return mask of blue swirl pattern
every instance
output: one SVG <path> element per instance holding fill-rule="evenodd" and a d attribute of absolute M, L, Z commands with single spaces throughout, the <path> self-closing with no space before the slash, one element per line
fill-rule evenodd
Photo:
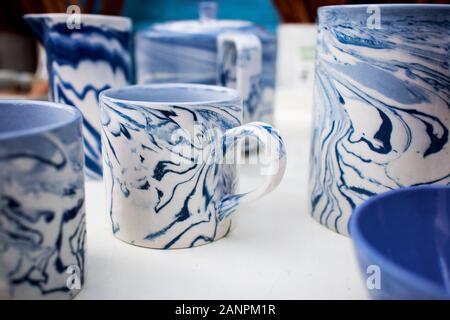
<path fill-rule="evenodd" d="M 67 126 L 44 133 L 5 140 L 0 144 L 0 262 L 1 270 L 0 281 L 6 281 L 7 297 L 14 299 L 70 299 L 79 292 L 79 288 L 68 286 L 70 277 L 76 277 L 82 287 L 85 281 L 85 248 L 86 234 L 84 194 L 83 153 L 81 123 L 77 126 Z M 68 273 L 71 267 L 73 273 Z"/>
<path fill-rule="evenodd" d="M 231 228 L 230 216 L 240 199 L 227 199 L 226 214 L 221 214 L 220 209 L 221 201 L 225 196 L 236 193 L 237 181 L 236 165 L 232 164 L 220 164 L 212 160 L 222 155 L 221 137 L 226 130 L 240 125 L 242 114 L 239 98 L 229 103 L 190 106 L 176 105 L 148 105 L 144 102 L 123 103 L 105 98 L 101 99 L 102 111 L 104 172 L 108 209 L 113 231 L 116 237 L 134 245 L 165 249 L 191 247 L 211 242 L 225 236 Z"/>
<path fill-rule="evenodd" d="M 450 184 L 449 140 L 450 118 L 450 72 L 449 68 L 450 28 L 450 6 L 411 6 L 379 5 L 381 21 L 380 28 L 369 28 L 367 24 L 370 14 L 366 5 L 360 6 L 326 7 L 319 9 L 318 45 L 316 65 L 314 121 L 310 165 L 310 194 L 312 215 L 318 222 L 339 233 L 348 234 L 347 224 L 354 208 L 372 195 L 400 187 L 435 183 Z"/>
<path fill-rule="evenodd" d="M 128 18 L 87 15 L 81 15 L 81 24 L 79 29 L 69 29 L 67 25 L 67 15 L 59 15 L 46 14 L 42 15 L 26 15 L 25 18 L 35 32 L 37 37 L 46 48 L 49 74 L 50 98 L 53 101 L 75 106 L 81 110 L 84 118 L 83 129 L 85 152 L 86 173 L 90 178 L 101 179 L 102 173 L 100 119 L 99 113 L 98 96 L 101 91 L 113 87 L 123 86 L 132 82 L 131 41 L 131 22 Z"/>

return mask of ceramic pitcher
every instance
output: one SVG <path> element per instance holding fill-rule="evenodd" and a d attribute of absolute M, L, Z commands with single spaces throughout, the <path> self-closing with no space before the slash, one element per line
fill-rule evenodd
<path fill-rule="evenodd" d="M 102 175 L 100 119 L 98 96 L 101 91 L 109 88 L 127 85 L 132 81 L 131 40 L 132 23 L 129 18 L 85 14 L 81 14 L 77 16 L 65 14 L 31 14 L 24 17 L 35 33 L 38 39 L 46 49 L 50 92 L 50 100 L 75 106 L 83 113 L 83 130 L 86 170 L 87 177 L 100 179 Z"/>
<path fill-rule="evenodd" d="M 246 21 L 230 20 L 216 20 L 214 6 L 202 2 L 199 7 L 200 19 L 171 22 L 156 24 L 137 32 L 136 41 L 137 81 L 142 84 L 176 82 L 187 83 L 216 84 L 238 89 L 244 102 L 244 122 L 256 121 L 273 122 L 273 108 L 275 77 L 276 47 L 276 37 L 270 33 Z"/>

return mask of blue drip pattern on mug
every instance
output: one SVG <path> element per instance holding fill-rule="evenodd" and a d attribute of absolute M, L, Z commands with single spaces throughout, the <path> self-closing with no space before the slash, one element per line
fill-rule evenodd
<path fill-rule="evenodd" d="M 217 138 L 221 136 L 225 130 L 240 125 L 242 111 L 238 100 L 233 104 L 219 104 L 190 107 L 181 106 L 159 106 L 151 105 L 146 107 L 145 103 L 124 103 L 111 101 L 106 98 L 102 100 L 102 109 L 104 172 L 108 209 L 114 233 L 116 237 L 132 244 L 165 249 L 197 246 L 213 241 L 226 235 L 232 226 L 229 216 L 239 201 L 239 197 L 227 199 L 226 214 L 220 214 L 220 202 L 225 196 L 236 193 L 237 174 L 235 164 L 219 164 L 203 160 L 221 156 L 222 146 Z M 194 150 L 194 154 L 184 153 L 183 150 Z M 206 138 L 212 144 L 204 144 Z M 196 123 L 196 127 L 192 129 L 192 123 Z"/>
<path fill-rule="evenodd" d="M 86 233 L 84 199 L 84 180 L 82 172 L 83 168 L 83 150 L 81 142 L 81 126 L 62 128 L 43 134 L 2 141 L 0 148 L 0 178 L 2 182 L 0 193 L 0 265 L 5 268 L 0 273 L 0 279 L 6 280 L 7 296 L 11 298 L 28 299 L 64 299 L 71 298 L 79 292 L 78 284 L 82 287 L 85 280 L 85 242 Z M 71 276 L 76 278 L 74 282 L 69 281 Z"/>
<path fill-rule="evenodd" d="M 318 51 L 316 66 L 314 123 L 310 164 L 310 191 L 312 214 L 320 223 L 340 233 L 348 234 L 347 225 L 353 208 L 372 195 L 400 187 L 434 183 L 450 184 L 449 139 L 450 117 L 450 74 L 449 67 L 450 27 L 449 8 L 422 9 L 418 7 L 381 6 L 381 28 L 367 28 L 367 5 L 349 9 L 329 7 L 319 10 Z"/>
<path fill-rule="evenodd" d="M 69 29 L 66 22 L 67 16 L 63 15 L 27 15 L 25 17 L 46 49 L 49 74 L 50 96 L 51 100 L 57 102 L 75 106 L 83 113 L 83 131 L 84 139 L 86 172 L 89 178 L 101 179 L 102 172 L 100 120 L 98 94 L 107 88 L 123 86 L 132 82 L 131 51 L 131 21 L 125 18 L 109 17 L 90 15 L 81 15 L 81 24 L 79 29 Z"/>

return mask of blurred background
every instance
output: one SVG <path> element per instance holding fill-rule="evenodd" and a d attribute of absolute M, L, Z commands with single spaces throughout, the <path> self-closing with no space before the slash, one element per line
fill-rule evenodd
<path fill-rule="evenodd" d="M 128 16 L 133 19 L 135 29 L 141 29 L 153 23 L 171 20 L 198 19 L 198 0 L 86 0 L 82 1 L 72 0 L 3 0 L 1 4 L 0 17 L 0 97 L 10 97 L 45 98 L 48 91 L 46 82 L 45 57 L 43 50 L 39 48 L 30 30 L 21 17 L 27 13 L 35 13 L 66 12 L 68 6 L 75 4 L 80 6 L 82 13 L 91 13 Z M 364 1 L 327 0 L 323 1 L 301 0 L 218 0 L 218 19 L 233 19 L 248 20 L 278 34 L 278 53 L 277 84 L 278 88 L 303 88 L 306 93 L 311 92 L 314 59 L 315 25 L 316 11 L 318 7 L 323 5 L 368 3 Z M 443 0 L 431 1 L 420 0 L 416 3 L 450 3 Z M 399 2 L 390 0 L 377 2 Z"/>

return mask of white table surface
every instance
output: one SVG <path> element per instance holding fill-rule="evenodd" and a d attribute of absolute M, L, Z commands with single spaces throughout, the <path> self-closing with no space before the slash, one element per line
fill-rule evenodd
<path fill-rule="evenodd" d="M 366 299 L 367 295 L 354 257 L 352 243 L 350 239 L 332 232 L 315 222 L 307 210 L 307 189 L 311 104 L 310 94 L 301 95 L 290 91 L 278 91 L 276 101 L 276 124 L 285 140 L 287 148 L 288 165 L 284 180 L 274 192 L 256 203 L 241 207 L 235 218 L 238 227 L 225 238 L 211 244 L 190 249 L 172 250 L 154 250 L 128 245 L 114 238 L 105 208 L 103 184 L 98 182 L 88 182 L 86 187 L 87 201 L 87 229 L 88 235 L 87 258 L 87 281 L 77 299 Z M 258 176 L 246 168 L 241 175 L 241 187 L 245 188 L 258 183 Z"/>

